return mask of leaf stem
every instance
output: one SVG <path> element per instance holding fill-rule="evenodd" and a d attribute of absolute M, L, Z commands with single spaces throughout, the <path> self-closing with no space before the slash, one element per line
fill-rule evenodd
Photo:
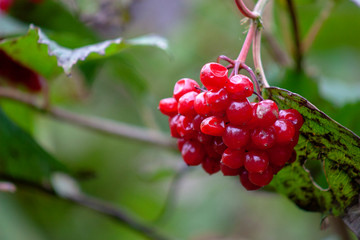
<path fill-rule="evenodd" d="M 235 2 L 238 8 L 242 14 L 246 17 L 247 17 L 251 19 L 255 19 L 259 17 L 259 16 L 260 15 L 255 12 L 250 11 L 246 6 L 243 1 L 244 0 L 235 0 Z"/>
<path fill-rule="evenodd" d="M 144 128 L 100 118 L 80 115 L 57 107 L 48 107 L 36 100 L 37 98 L 29 94 L 21 92 L 17 90 L 9 88 L 0 87 L 0 98 L 8 99 L 25 104 L 36 110 L 52 117 L 56 119 L 65 121 L 74 125 L 104 133 L 114 136 L 125 138 L 155 145 L 166 148 L 177 149 L 175 141 L 161 132 L 155 130 Z"/>

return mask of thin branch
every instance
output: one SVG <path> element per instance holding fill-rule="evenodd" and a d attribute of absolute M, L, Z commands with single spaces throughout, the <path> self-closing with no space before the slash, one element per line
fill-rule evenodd
<path fill-rule="evenodd" d="M 111 135 L 113 136 L 130 139 L 167 148 L 177 149 L 175 141 L 158 131 L 134 126 L 127 124 L 99 118 L 79 115 L 57 107 L 47 107 L 41 103 L 32 95 L 9 88 L 0 87 L 0 98 L 4 98 L 20 102 L 33 108 L 34 109 L 52 117 L 56 119 L 62 120 L 75 125 Z"/>
<path fill-rule="evenodd" d="M 319 15 L 314 22 L 306 36 L 304 41 L 303 44 L 303 52 L 305 53 L 309 50 L 313 43 L 315 39 L 323 25 L 330 15 L 333 9 L 334 9 L 335 3 L 333 0 L 328 0 L 330 1 L 326 1 L 325 6 L 322 10 Z"/>
<path fill-rule="evenodd" d="M 298 22 L 296 10 L 294 5 L 293 0 L 286 0 L 288 8 L 290 15 L 291 22 L 292 24 L 293 36 L 295 43 L 295 58 L 296 70 L 300 72 L 301 70 L 302 72 L 303 64 L 303 55 L 300 34 L 299 24 Z"/>
<path fill-rule="evenodd" d="M 50 187 L 44 186 L 36 183 L 21 179 L 17 179 L 6 175 L 1 175 L 0 179 L 4 179 L 11 182 L 15 184 L 19 187 L 35 189 L 36 190 L 63 200 L 65 200 L 90 209 L 109 217 L 122 224 L 141 234 L 149 239 L 160 240 L 164 240 L 169 239 L 159 233 L 152 227 L 143 223 L 131 216 L 123 210 L 119 208 L 114 206 L 109 203 L 93 197 L 80 193 L 66 196 L 62 196 L 58 194 Z"/>
<path fill-rule="evenodd" d="M 249 10 L 244 3 L 243 0 L 235 0 L 235 2 L 237 6 L 240 11 L 244 16 L 249 18 L 251 19 L 255 19 L 259 17 L 259 14 L 256 13 Z"/>

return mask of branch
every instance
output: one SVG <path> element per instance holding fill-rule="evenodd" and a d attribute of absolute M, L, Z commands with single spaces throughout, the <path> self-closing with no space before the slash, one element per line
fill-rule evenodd
<path fill-rule="evenodd" d="M 303 64 L 303 55 L 301 42 L 299 25 L 298 23 L 296 10 L 292 0 L 286 0 L 291 19 L 293 32 L 293 35 L 295 43 L 295 58 L 296 70 L 300 72 L 301 70 L 302 72 Z"/>
<path fill-rule="evenodd" d="M 321 28 L 326 20 L 327 20 L 331 13 L 334 8 L 335 4 L 333 0 L 329 0 L 331 1 L 327 1 L 325 7 L 324 7 L 312 26 L 311 27 L 304 41 L 303 46 L 303 52 L 305 53 L 309 50 L 313 43 Z"/>
<path fill-rule="evenodd" d="M 259 17 L 259 16 L 260 15 L 255 12 L 250 11 L 246 6 L 243 1 L 244 0 L 235 0 L 235 2 L 238 8 L 242 14 L 246 17 L 247 17 L 251 19 L 255 19 Z"/>
<path fill-rule="evenodd" d="M 104 133 L 114 136 L 125 138 L 155 145 L 162 147 L 173 149 L 177 149 L 176 145 L 174 140 L 158 131 L 134 126 L 127 124 L 99 118 L 79 115 L 57 107 L 47 107 L 42 104 L 32 95 L 9 88 L 0 87 L 0 98 L 3 98 L 19 102 L 29 106 L 34 109 L 56 119 L 65 121 L 74 125 Z"/>
<path fill-rule="evenodd" d="M 36 183 L 21 179 L 17 179 L 10 176 L 2 175 L 1 174 L 0 178 L 5 180 L 10 181 L 18 186 L 25 188 L 30 188 L 58 198 L 64 200 L 68 201 L 87 208 L 91 209 L 108 217 L 112 218 L 116 221 L 120 223 L 125 225 L 135 231 L 141 234 L 149 239 L 160 240 L 170 239 L 160 234 L 152 227 L 140 222 L 133 217 L 128 214 L 123 210 L 112 205 L 107 202 L 101 200 L 84 194 L 80 193 L 64 196 L 58 194 L 53 188 L 41 185 Z"/>

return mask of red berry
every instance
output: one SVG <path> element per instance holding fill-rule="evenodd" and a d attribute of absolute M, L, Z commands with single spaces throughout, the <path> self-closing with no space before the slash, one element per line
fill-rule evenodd
<path fill-rule="evenodd" d="M 212 112 L 225 112 L 226 109 L 230 103 L 230 102 L 227 91 L 223 88 L 220 89 L 215 91 L 216 90 L 211 90 L 205 93 L 205 99 L 209 106 Z"/>
<path fill-rule="evenodd" d="M 270 149 L 267 151 L 269 158 L 270 163 L 274 165 L 280 166 L 284 166 L 291 156 L 292 150 L 293 149 L 286 146 L 274 146 L 274 147 Z"/>
<path fill-rule="evenodd" d="M 194 80 L 188 78 L 184 78 L 177 81 L 174 87 L 173 96 L 178 102 L 180 98 L 180 97 L 187 93 L 192 91 L 199 92 L 200 92 L 199 88 L 200 88 L 199 84 Z"/>
<path fill-rule="evenodd" d="M 253 93 L 253 89 L 254 87 L 252 82 L 247 76 L 239 74 L 232 77 L 230 79 L 226 84 L 226 89 L 229 93 L 230 98 L 235 99 L 242 100 L 246 98 L 251 96 Z"/>
<path fill-rule="evenodd" d="M 205 93 L 207 92 L 200 92 L 196 97 L 194 102 L 194 106 L 195 110 L 198 114 L 206 116 L 206 115 L 210 114 L 211 109 L 207 102 L 206 103 L 205 97 Z"/>
<path fill-rule="evenodd" d="M 198 114 L 198 115 L 195 116 L 193 120 L 193 124 L 194 128 L 196 131 L 200 131 L 200 127 L 202 122 L 206 117 L 203 116 Z"/>
<path fill-rule="evenodd" d="M 275 121 L 274 126 L 276 137 L 276 141 L 281 144 L 285 144 L 290 142 L 293 138 L 295 134 L 295 129 L 292 123 L 288 120 L 283 119 L 285 120 L 280 119 Z"/>
<path fill-rule="evenodd" d="M 248 100 L 246 99 L 242 101 L 233 101 L 228 107 L 226 111 L 227 116 L 229 120 L 232 124 L 240 125 L 244 124 L 248 122 L 252 119 L 253 115 L 253 110 Z"/>
<path fill-rule="evenodd" d="M 199 94 L 196 92 L 192 91 L 190 92 L 189 92 L 180 97 L 179 101 L 178 102 L 178 113 L 185 116 L 195 116 L 196 114 L 196 112 L 194 108 L 194 103 L 195 97 Z"/>
<path fill-rule="evenodd" d="M 263 100 L 256 105 L 254 118 L 255 117 L 258 124 L 259 125 L 263 127 L 272 125 L 278 118 L 279 112 L 279 111 L 278 107 L 274 101 L 270 100 Z"/>
<path fill-rule="evenodd" d="M 203 120 L 200 127 L 202 132 L 205 134 L 213 136 L 222 136 L 225 130 L 225 123 L 223 119 L 215 116 L 211 116 Z"/>
<path fill-rule="evenodd" d="M 245 146 L 248 142 L 250 137 L 250 134 L 248 129 L 244 127 L 241 127 L 230 124 L 228 124 L 225 129 L 225 130 L 223 137 L 222 137 L 224 144 L 230 148 L 236 149 L 240 149 Z"/>
<path fill-rule="evenodd" d="M 216 63 L 210 62 L 212 63 L 208 63 L 203 66 L 200 72 L 200 79 L 203 84 L 207 89 L 212 90 L 216 90 L 224 87 L 224 86 L 228 79 L 227 74 L 228 76 L 228 72 L 227 68 L 218 63 Z"/>
<path fill-rule="evenodd" d="M 212 142 L 213 138 L 214 137 L 203 133 L 199 131 L 198 133 L 197 131 L 197 135 L 196 138 L 200 143 L 205 144 L 210 144 L 208 143 Z"/>
<path fill-rule="evenodd" d="M 221 155 L 222 155 L 224 151 L 225 151 L 227 147 L 224 143 L 221 137 L 214 137 L 212 145 L 214 150 L 215 150 L 215 152 Z"/>
<path fill-rule="evenodd" d="M 288 120 L 292 122 L 294 126 L 297 131 L 300 129 L 304 122 L 304 120 L 302 116 L 297 110 L 293 109 L 288 109 L 286 110 L 280 110 L 279 115 L 279 119 L 284 119 Z"/>
<path fill-rule="evenodd" d="M 254 184 L 260 186 L 264 186 L 269 184 L 273 178 L 273 172 L 271 168 L 267 168 L 264 172 L 260 173 L 253 172 L 249 172 L 249 180 Z"/>
<path fill-rule="evenodd" d="M 204 144 L 204 146 L 206 153 L 208 157 L 218 159 L 220 161 L 222 153 L 220 155 L 219 153 L 215 151 L 214 144 L 213 146 L 214 138 L 210 144 Z"/>
<path fill-rule="evenodd" d="M 220 171 L 220 164 L 219 160 L 215 158 L 211 158 L 207 157 L 202 163 L 202 167 L 207 173 L 211 175 Z"/>
<path fill-rule="evenodd" d="M 180 117 L 180 115 L 176 115 L 174 116 L 169 118 L 169 124 L 171 136 L 175 138 L 179 138 L 180 136 L 177 129 L 178 129 L 178 125 Z"/>
<path fill-rule="evenodd" d="M 236 169 L 237 169 L 243 166 L 245 158 L 245 151 L 243 150 L 236 150 L 228 148 L 224 151 L 224 152 L 222 156 L 221 163 L 231 168 Z"/>
<path fill-rule="evenodd" d="M 185 117 L 181 115 L 180 115 L 177 126 L 177 131 L 182 138 L 189 139 L 194 138 L 196 135 L 196 131 L 194 130 L 193 123 L 193 119 L 189 117 Z"/>
<path fill-rule="evenodd" d="M 186 141 L 186 140 L 182 138 L 178 138 L 180 139 L 177 139 L 177 142 L 178 150 L 181 151 L 183 146 Z"/>
<path fill-rule="evenodd" d="M 288 143 L 288 147 L 293 148 L 297 145 L 299 138 L 299 134 L 301 134 L 297 131 L 296 131 L 293 138 L 291 139 L 289 145 Z"/>
<path fill-rule="evenodd" d="M 177 106 L 178 108 L 178 104 L 175 98 L 165 98 L 161 100 L 160 99 L 159 106 L 159 110 L 165 115 L 169 116 L 173 116 L 177 114 L 178 113 Z"/>
<path fill-rule="evenodd" d="M 220 164 L 220 168 L 224 176 L 234 176 L 239 175 L 240 171 L 239 173 L 239 169 L 236 169 L 230 168 L 227 166 L 221 163 Z"/>
<path fill-rule="evenodd" d="M 271 168 L 274 175 L 275 175 L 285 166 L 282 166 L 274 165 L 270 163 L 269 168 Z"/>
<path fill-rule="evenodd" d="M 249 191 L 256 190 L 260 189 L 261 187 L 254 184 L 249 180 L 249 175 L 248 171 L 244 168 L 241 168 L 240 171 L 240 181 L 242 185 L 245 189 Z"/>
<path fill-rule="evenodd" d="M 265 128 L 257 128 L 252 131 L 251 135 L 251 139 L 255 146 L 260 149 L 267 149 L 272 147 L 275 143 L 275 131 L 273 127 L 269 127 Z"/>
<path fill-rule="evenodd" d="M 269 159 L 267 154 L 263 151 L 256 150 L 254 151 L 250 151 L 245 154 L 245 160 L 244 165 L 247 171 L 248 170 L 250 172 L 258 172 L 260 173 L 266 170 L 269 164 Z"/>
<path fill-rule="evenodd" d="M 199 143 L 193 140 L 189 140 L 191 141 L 188 141 L 183 145 L 181 153 L 183 158 L 185 162 L 186 163 L 191 166 L 199 165 L 205 158 L 205 151 L 202 145 Z"/>

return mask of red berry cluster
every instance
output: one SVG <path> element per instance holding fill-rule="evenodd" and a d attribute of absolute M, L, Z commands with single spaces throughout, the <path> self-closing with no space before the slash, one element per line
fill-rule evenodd
<path fill-rule="evenodd" d="M 200 79 L 207 90 L 201 88 L 197 82 L 188 78 L 180 79 L 175 85 L 172 98 L 162 99 L 159 104 L 160 111 L 169 117 L 169 124 L 172 137 L 178 138 L 178 147 L 185 162 L 191 166 L 202 164 L 203 169 L 209 174 L 213 174 L 221 170 L 224 176 L 240 176 L 241 183 L 248 190 L 255 190 L 270 183 L 274 175 L 283 168 L 285 164 L 295 161 L 296 155 L 294 148 L 298 141 L 300 129 L 303 123 L 303 119 L 300 113 L 295 109 L 279 110 L 275 102 L 271 100 L 262 100 L 258 102 L 249 102 L 248 98 L 253 94 L 253 82 L 247 77 L 240 74 L 228 78 L 228 69 L 220 64 L 216 63 L 208 63 L 201 68 Z"/>

